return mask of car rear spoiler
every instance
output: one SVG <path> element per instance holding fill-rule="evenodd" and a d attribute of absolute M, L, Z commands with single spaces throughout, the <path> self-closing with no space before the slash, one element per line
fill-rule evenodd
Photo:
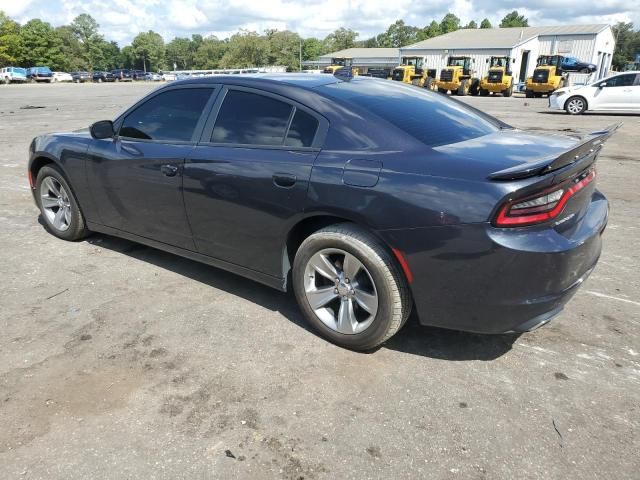
<path fill-rule="evenodd" d="M 602 130 L 592 132 L 581 139 L 578 143 L 567 150 L 560 153 L 559 155 L 547 156 L 533 162 L 520 165 L 496 172 L 489 175 L 490 180 L 515 180 L 545 174 L 581 160 L 593 154 L 601 149 L 607 139 L 622 126 L 622 123 L 618 123 L 609 126 Z"/>

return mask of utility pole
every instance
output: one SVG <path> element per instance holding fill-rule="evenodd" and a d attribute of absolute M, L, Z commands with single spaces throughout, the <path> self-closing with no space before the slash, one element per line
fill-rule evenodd
<path fill-rule="evenodd" d="M 299 69 L 301 73 L 302 71 L 302 39 L 300 36 L 299 45 Z"/>

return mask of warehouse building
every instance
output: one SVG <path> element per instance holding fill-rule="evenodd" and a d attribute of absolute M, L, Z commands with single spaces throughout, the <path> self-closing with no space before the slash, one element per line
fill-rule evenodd
<path fill-rule="evenodd" d="M 320 70 L 332 64 L 334 58 L 351 58 L 353 66 L 356 66 L 361 74 L 367 74 L 371 70 L 383 70 L 388 74 L 394 67 L 398 65 L 399 57 L 399 48 L 349 48 L 320 56 L 317 60 L 311 61 L 303 62 L 303 66 Z"/>
<path fill-rule="evenodd" d="M 481 29 L 462 29 L 400 48 L 400 56 L 423 56 L 425 68 L 437 68 L 438 72 L 446 65 L 448 56 L 452 55 L 473 57 L 475 63 L 476 77 L 486 76 L 488 69 L 487 59 L 493 56 L 507 56 L 512 59 L 512 69 L 516 82 L 524 82 L 526 78 L 532 75 L 538 55 L 559 55 L 577 57 L 579 60 L 597 65 L 597 69 L 593 76 L 593 80 L 606 76 L 609 70 L 615 46 L 615 41 L 611 27 L 605 24 L 583 25 L 545 27 L 528 27 Z"/>

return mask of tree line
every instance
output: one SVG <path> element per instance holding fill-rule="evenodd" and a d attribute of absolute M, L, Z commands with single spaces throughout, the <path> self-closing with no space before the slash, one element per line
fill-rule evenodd
<path fill-rule="evenodd" d="M 401 47 L 460 29 L 493 28 L 487 17 L 478 23 L 472 20 L 465 26 L 455 14 L 447 13 L 439 22 L 435 20 L 422 27 L 408 25 L 402 20 L 398 20 L 389 26 L 386 31 L 361 41 L 357 32 L 342 27 L 323 38 L 304 38 L 292 31 L 267 30 L 262 33 L 242 30 L 226 39 L 195 34 L 190 37 L 177 37 L 166 43 L 160 34 L 150 30 L 136 35 L 131 44 L 120 48 L 116 42 L 105 39 L 96 20 L 88 14 L 80 14 L 68 25 L 56 27 L 39 19 L 32 19 L 22 25 L 0 11 L 0 66 L 17 65 L 25 67 L 46 65 L 54 70 L 67 71 L 88 70 L 110 70 L 116 68 L 130 68 L 148 71 L 171 70 L 175 67 L 180 70 L 196 69 L 241 68 L 280 64 L 291 71 L 299 69 L 299 60 L 312 60 L 324 54 L 352 47 Z M 619 68 L 632 59 L 636 52 L 640 52 L 640 31 L 634 30 L 632 23 L 620 23 L 614 26 L 617 43 L 613 63 Z M 500 28 L 529 26 L 527 18 L 514 11 L 505 16 L 499 24 Z"/>

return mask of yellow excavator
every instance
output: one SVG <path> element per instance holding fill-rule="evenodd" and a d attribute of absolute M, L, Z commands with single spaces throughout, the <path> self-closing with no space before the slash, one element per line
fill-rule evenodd
<path fill-rule="evenodd" d="M 434 89 L 437 70 L 435 69 L 424 69 L 424 57 L 406 56 L 400 58 L 402 63 L 393 69 L 391 79 L 395 81 L 400 81 L 405 83 L 412 84 L 429 89 Z"/>
<path fill-rule="evenodd" d="M 549 95 L 559 88 L 565 86 L 566 80 L 561 67 L 564 57 L 559 55 L 542 55 L 538 57 L 537 64 L 532 77 L 527 78 L 525 84 L 525 94 L 527 98 L 540 97 L 545 94 Z"/>
<path fill-rule="evenodd" d="M 512 96 L 514 84 L 513 80 L 513 76 L 511 68 L 511 58 L 504 56 L 491 56 L 487 61 L 489 68 L 487 76 L 483 77 L 480 82 L 479 89 L 480 96 L 487 96 L 491 93 L 501 93 L 504 97 L 508 97 Z"/>
<path fill-rule="evenodd" d="M 471 57 L 461 56 L 450 56 L 447 60 L 447 67 L 443 68 L 440 73 L 440 77 L 436 83 L 438 92 L 445 94 L 450 91 L 452 95 L 478 95 L 479 91 L 479 79 L 474 77 L 475 73 L 473 66 L 474 61 Z"/>
<path fill-rule="evenodd" d="M 336 57 L 332 58 L 331 65 L 324 68 L 323 73 L 333 74 L 339 69 L 347 67 L 351 67 L 353 76 L 357 76 L 359 72 L 357 67 L 352 66 L 353 59 L 349 57 Z"/>

